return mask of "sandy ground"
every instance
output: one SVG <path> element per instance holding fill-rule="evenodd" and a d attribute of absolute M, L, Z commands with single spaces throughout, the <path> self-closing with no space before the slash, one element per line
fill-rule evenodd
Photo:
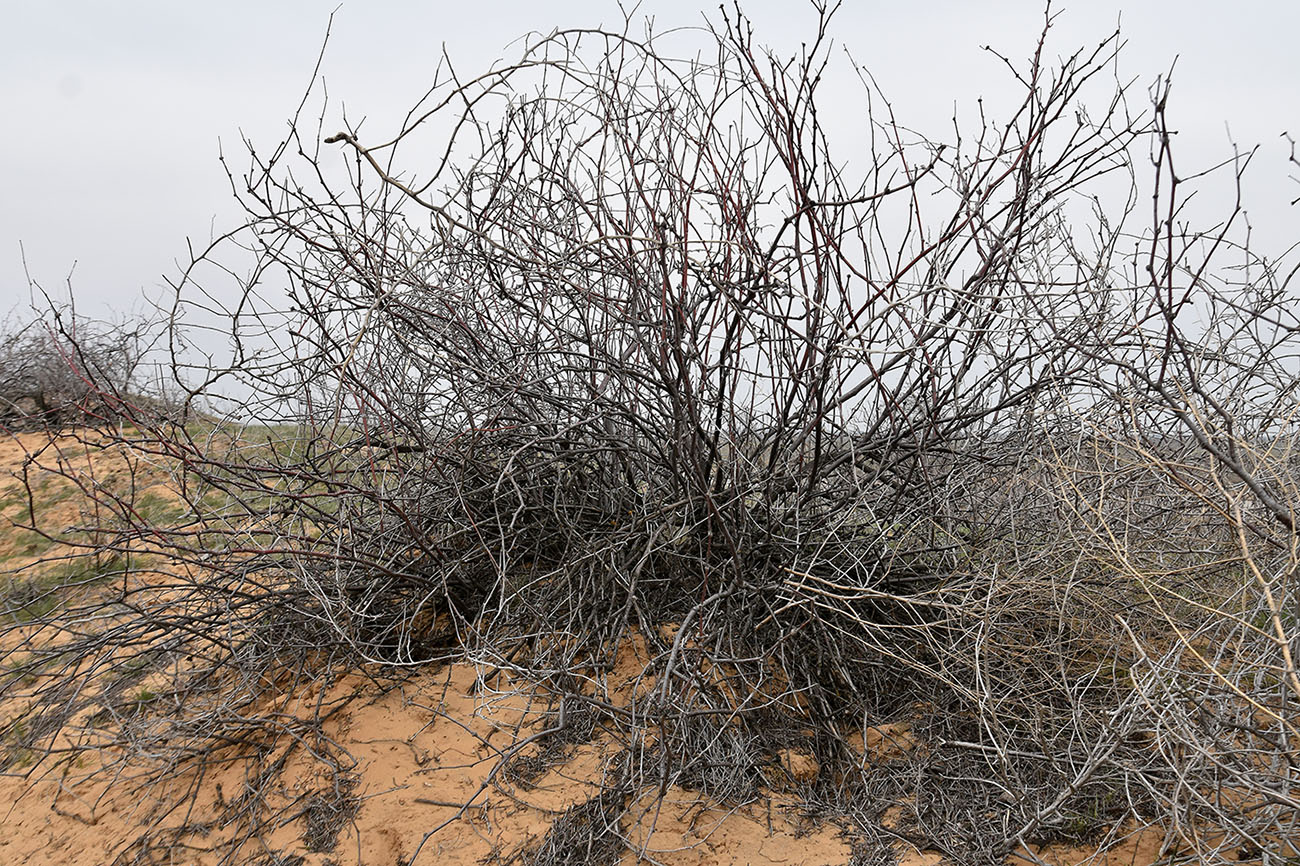
<path fill-rule="evenodd" d="M 333 743 L 344 766 L 345 794 L 304 748 L 294 749 L 272 782 L 259 786 L 254 769 L 272 761 L 209 770 L 201 780 L 178 775 L 170 795 L 193 783 L 198 793 L 189 809 L 173 811 L 131 789 L 126 781 L 91 774 L 98 767 L 85 758 L 75 768 L 34 766 L 31 778 L 0 778 L 0 864 L 216 863 L 232 851 L 240 852 L 232 862 L 306 866 L 546 863 L 538 853 L 566 819 L 577 848 L 592 823 L 608 819 L 620 839 L 616 862 L 687 866 L 713 864 L 816 866 L 853 863 L 850 839 L 838 825 L 806 817 L 794 790 L 765 790 L 756 802 L 725 809 L 683 789 L 632 791 L 619 795 L 611 818 L 599 808 L 601 791 L 617 774 L 613 744 L 599 735 L 571 747 L 527 784 L 494 772 L 499 759 L 546 724 L 543 701 L 510 694 L 512 683 L 500 682 L 485 691 L 475 666 L 459 663 L 419 674 L 386 690 L 354 674 L 325 690 L 308 689 L 297 699 L 299 711 L 318 700 L 343 707 L 325 722 L 320 742 Z M 1162 840 L 1150 833 L 1124 840 L 1091 862 L 1113 866 L 1154 862 Z M 266 812 L 285 809 L 285 823 L 262 838 L 241 841 L 251 798 L 259 798 Z M 904 728 L 869 730 L 863 738 L 869 760 L 912 746 Z M 791 784 L 809 780 L 819 770 L 811 757 L 797 752 L 780 756 Z M 1043 861 L 1064 866 L 1085 861 L 1096 851 L 1059 848 L 1035 851 Z M 900 842 L 895 851 L 902 866 L 945 863 L 938 853 L 912 849 Z M 580 863 L 571 856 L 551 863 Z"/>
<path fill-rule="evenodd" d="M 342 804 L 333 795 L 333 783 L 304 749 L 298 749 L 274 781 L 255 790 L 269 808 L 302 804 L 299 815 L 261 840 L 245 843 L 238 861 L 309 864 L 462 864 L 523 862 L 546 841 L 548 830 L 572 808 L 594 800 L 611 777 L 613 750 L 601 737 L 568 748 L 562 758 L 525 785 L 492 774 L 500 757 L 544 723 L 540 709 L 526 707 L 526 699 L 483 692 L 475 667 L 459 664 L 421 674 L 386 692 L 356 675 L 335 684 L 324 699 L 347 704 L 324 724 L 324 736 L 348 755 L 350 794 Z M 205 775 L 192 810 L 171 813 L 122 784 L 87 775 L 97 768 L 85 761 L 73 768 L 36 767 L 31 779 L 8 777 L 0 781 L 0 862 L 88 864 L 154 862 L 214 863 L 236 846 L 243 826 L 232 807 L 253 791 L 247 767 L 234 766 Z M 655 790 L 620 795 L 615 826 L 628 843 L 620 861 L 672 864 L 838 864 L 850 861 L 850 847 L 839 827 L 801 819 L 797 798 L 772 794 L 748 805 L 724 810 L 689 791 L 670 788 L 660 804 Z M 321 696 L 305 692 L 301 699 L 307 703 Z M 176 778 L 176 791 L 191 780 Z"/>
<path fill-rule="evenodd" d="M 311 683 L 273 701 L 285 720 L 324 717 L 309 733 L 290 723 L 260 756 L 227 762 L 182 764 L 158 787 L 142 789 L 133 783 L 140 762 L 123 762 L 114 747 L 84 753 L 72 762 L 19 763 L 0 776 L 0 864 L 214 864 L 220 861 L 285 866 L 395 866 L 409 864 L 517 864 L 529 866 L 590 862 L 820 866 L 885 862 L 856 852 L 844 827 L 809 816 L 797 792 L 822 771 L 811 755 L 792 748 L 776 755 L 766 787 L 753 802 L 727 808 L 680 787 L 634 791 L 619 783 L 623 747 L 599 728 L 588 738 L 544 751 L 541 733 L 556 720 L 555 704 L 544 691 L 463 662 L 421 670 L 395 686 L 352 673 L 332 683 Z M 19 470 L 42 439 L 0 436 L 0 494 L 7 496 L 0 521 L 0 571 L 27 576 L 49 552 L 46 541 L 14 525 L 27 521 L 24 493 L 29 485 L 43 498 L 36 524 L 51 534 L 86 523 L 85 501 L 58 475 L 30 468 L 24 483 Z M 1159 857 L 1161 837 L 1145 832 L 1115 841 L 1106 851 L 1047 848 L 1009 862 L 1147 864 Z M 128 465 L 118 455 L 64 442 L 60 459 L 94 482 L 111 486 Z M 866 728 L 858 738 L 863 764 L 889 759 L 916 747 L 906 724 Z M 620 651 L 611 675 L 612 694 L 630 697 L 646 689 L 644 642 L 632 636 Z M 946 862 L 937 852 L 916 850 L 900 840 L 893 853 L 904 866 Z M 270 830 L 250 836 L 248 827 L 270 817 Z M 145 481 L 143 489 L 165 499 L 166 486 Z"/>

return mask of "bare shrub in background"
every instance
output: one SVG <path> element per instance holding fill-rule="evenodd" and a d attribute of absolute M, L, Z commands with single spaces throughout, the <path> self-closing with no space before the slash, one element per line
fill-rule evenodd
<path fill-rule="evenodd" d="M 9 430 L 26 430 L 110 423 L 122 415 L 121 401 L 144 399 L 149 391 L 140 376 L 143 362 L 160 329 L 147 320 L 139 319 L 116 323 L 91 321 L 70 310 L 52 310 L 48 316 L 25 322 L 13 317 L 0 325 L 0 425 Z M 159 408 L 156 400 L 149 408 Z"/>
<path fill-rule="evenodd" d="M 185 426 L 135 411 L 131 449 L 174 461 L 195 520 L 176 529 L 122 511 L 122 533 L 99 546 L 127 553 L 143 533 L 201 577 L 130 589 L 135 616 L 92 638 L 66 631 L 61 657 L 181 653 L 203 643 L 205 666 L 176 678 L 174 727 L 122 725 L 123 739 L 181 766 L 243 741 L 220 733 L 233 716 L 247 737 L 285 722 L 256 710 L 267 671 L 370 662 L 405 666 L 461 655 L 548 682 L 634 752 L 619 790 L 654 791 L 679 783 L 729 801 L 754 795 L 766 757 L 794 744 L 813 750 L 824 768 L 849 768 L 864 724 L 911 716 L 926 747 L 893 764 L 892 793 L 913 798 L 902 833 L 967 863 L 998 860 L 1026 843 L 1109 840 L 1148 826 L 1164 829 L 1166 850 L 1213 862 L 1296 853 L 1297 809 L 1296 369 L 1297 326 L 1291 275 L 1240 244 L 1236 213 L 1202 232 L 1182 222 L 1191 187 L 1174 172 L 1163 82 L 1140 107 L 1115 72 L 1119 39 L 1051 61 L 1045 41 L 1014 72 L 1022 102 L 937 140 L 906 130 L 868 77 L 854 105 L 818 103 L 831 51 L 829 14 L 798 56 L 779 58 L 756 47 L 746 19 L 731 13 L 713 30 L 671 37 L 571 30 L 530 40 L 518 60 L 467 80 L 446 67 L 389 141 L 296 121 L 291 137 L 233 182 L 250 222 L 225 243 L 257 256 L 229 321 L 231 361 L 215 369 L 177 356 L 175 374 L 195 408 L 234 398 L 227 422 Z M 633 629 L 651 641 L 653 686 L 629 708 L 612 704 L 599 671 Z M 826 770 L 806 796 L 874 823 L 842 789 L 882 793 L 880 779 Z M 58 698 L 95 664 L 30 668 L 30 696 Z M 177 283 L 176 321 L 205 296 L 201 279 L 228 247 L 218 243 Z M 831 141 L 828 111 L 860 120 L 860 140 Z M 646 725 L 660 732 L 652 748 L 634 734 Z"/>

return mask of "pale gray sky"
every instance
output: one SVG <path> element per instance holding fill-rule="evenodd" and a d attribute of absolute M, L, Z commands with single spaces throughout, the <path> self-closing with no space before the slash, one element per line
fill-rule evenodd
<path fill-rule="evenodd" d="M 28 296 L 18 245 L 22 243 L 32 275 L 48 288 L 60 288 L 70 271 L 83 311 L 124 310 L 161 288 L 187 254 L 186 237 L 200 243 L 238 218 L 217 156 L 220 145 L 243 167 L 241 131 L 268 148 L 279 140 L 308 80 L 332 9 L 339 7 L 323 69 L 336 119 L 341 106 L 376 130 L 390 129 L 426 88 L 444 42 L 461 72 L 482 71 L 526 31 L 622 24 L 622 14 L 614 0 L 431 2 L 309 0 L 201 3 L 172 0 L 0 0 L 0 286 L 0 313 Z M 1300 186 L 1287 180 L 1285 129 L 1300 136 L 1300 1 L 1247 0 L 1234 4 L 1196 0 L 1076 0 L 1053 4 L 1060 13 L 1049 47 L 1055 55 L 1096 43 L 1121 22 L 1128 43 L 1121 69 L 1144 89 L 1179 56 L 1171 107 L 1184 167 L 1231 155 L 1229 133 L 1242 146 L 1263 145 L 1247 204 L 1261 238 L 1272 247 L 1300 239 L 1300 207 L 1289 206 Z M 1044 16 L 1039 0 L 933 0 L 923 3 L 845 0 L 832 32 L 876 76 L 906 125 L 943 136 L 954 105 L 969 105 L 981 93 L 994 102 L 1009 91 L 1007 73 L 981 46 L 988 44 L 1015 58 L 1027 57 Z M 812 6 L 797 0 L 760 2 L 744 2 L 759 41 L 788 49 L 812 34 Z M 717 4 L 645 0 L 634 15 L 656 17 L 658 29 L 699 24 L 704 14 L 717 18 Z"/>

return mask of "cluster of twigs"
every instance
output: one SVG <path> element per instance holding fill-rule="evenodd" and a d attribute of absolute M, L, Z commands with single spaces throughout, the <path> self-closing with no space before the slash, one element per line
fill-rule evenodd
<path fill-rule="evenodd" d="M 147 320 L 129 320 L 117 323 L 97 322 L 76 314 L 76 309 L 53 307 L 44 318 L 26 319 L 12 315 L 0 323 L 0 431 L 25 431 L 111 423 L 119 418 L 118 402 L 129 395 L 136 400 L 147 400 L 151 409 L 158 410 L 164 405 L 160 394 L 150 393 L 150 384 L 138 375 L 159 331 Z"/>
<path fill-rule="evenodd" d="M 186 409 L 163 416 L 123 401 L 128 425 L 97 436 L 175 474 L 186 520 L 151 521 L 103 484 L 85 488 L 113 517 L 82 542 L 89 553 L 166 558 L 166 580 L 121 577 L 121 591 L 11 627 L 58 636 L 47 652 L 24 638 L 25 661 L 6 649 L 6 692 L 69 724 L 80 707 L 72 689 L 135 657 L 174 671 L 169 713 L 117 717 L 117 740 L 167 760 L 155 777 L 260 743 L 280 721 L 258 702 L 333 664 L 411 666 L 461 656 L 548 682 L 633 750 L 619 792 L 689 786 L 726 801 L 753 797 L 775 750 L 799 743 L 817 755 L 826 784 L 861 786 L 849 734 L 879 720 L 912 717 L 925 747 L 891 765 L 916 805 L 899 833 L 958 858 L 1001 858 L 1029 843 L 1091 840 L 1161 825 L 1168 849 L 1213 862 L 1297 852 L 1300 607 L 1296 583 L 1296 322 L 1292 277 L 1237 243 L 1236 213 L 1206 232 L 1182 225 L 1190 188 L 1175 171 L 1162 82 L 1150 109 L 1136 110 L 1116 72 L 1119 37 L 1051 62 L 1045 36 L 1026 63 L 1009 62 L 1023 101 L 940 142 L 909 132 L 871 81 L 834 111 L 859 116 L 867 146 L 828 140 L 820 91 L 832 55 L 828 13 L 799 55 L 783 59 L 757 48 L 745 18 L 731 12 L 712 30 L 671 35 L 566 30 L 528 42 L 518 61 L 467 80 L 445 68 L 393 137 L 375 142 L 354 128 L 326 138 L 298 117 L 287 142 L 233 180 L 250 222 L 197 259 L 177 285 L 176 326 L 213 309 L 204 281 L 231 248 L 256 256 L 229 319 L 229 360 L 213 366 L 173 357 Z M 634 632 L 650 644 L 649 687 L 621 704 L 602 689 L 601 670 Z M 608 797 L 572 818 L 611 834 Z M 678 60 L 674 41 L 704 38 L 708 53 Z"/>

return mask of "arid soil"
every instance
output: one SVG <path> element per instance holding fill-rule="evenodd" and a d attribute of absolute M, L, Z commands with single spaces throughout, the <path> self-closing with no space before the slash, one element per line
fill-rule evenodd
<path fill-rule="evenodd" d="M 245 862 L 323 864 L 474 863 L 510 862 L 538 848 L 565 811 L 597 798 L 610 779 L 610 750 L 599 739 L 571 746 L 528 782 L 491 777 L 500 757 L 534 731 L 527 699 L 516 697 L 506 682 L 485 689 L 474 666 L 458 664 L 420 674 L 384 691 L 361 676 L 349 676 L 326 690 L 306 689 L 298 701 L 324 700 L 344 707 L 326 722 L 324 734 L 346 757 L 348 789 L 337 798 L 305 749 L 291 756 L 274 782 L 256 790 L 270 808 L 302 803 L 299 815 L 258 844 L 246 845 Z M 8 777 L 0 781 L 0 863 L 215 862 L 239 843 L 240 820 L 223 821 L 239 812 L 239 799 L 254 789 L 244 765 L 208 773 L 193 809 L 174 813 L 110 779 L 84 777 L 98 768 L 84 762 L 82 766 Z M 630 809 L 614 821 L 630 843 L 621 862 L 800 864 L 847 863 L 852 852 L 838 826 L 803 819 L 797 797 L 772 794 L 743 807 L 722 809 L 687 791 L 670 788 L 660 804 L 657 791 L 632 792 Z M 160 858 L 163 839 L 170 845 L 169 860 Z M 192 780 L 177 778 L 177 789 Z"/>
<path fill-rule="evenodd" d="M 826 772 L 808 752 L 787 748 L 765 770 L 766 785 L 747 803 L 725 806 L 674 784 L 638 791 L 621 784 L 619 763 L 629 753 L 598 727 L 578 737 L 548 736 L 565 723 L 553 697 L 534 683 L 511 681 L 509 673 L 463 662 L 424 667 L 401 677 L 350 672 L 329 681 L 295 685 L 274 698 L 272 710 L 287 720 L 321 718 L 309 736 L 292 724 L 263 752 L 228 761 L 184 763 L 161 787 L 133 784 L 143 755 L 124 762 L 118 744 L 87 751 L 70 761 L 34 753 L 12 762 L 0 777 L 0 864 L 67 864 L 255 863 L 312 866 L 424 864 L 559 864 L 563 863 L 756 864 L 925 864 L 949 862 L 940 852 L 919 850 L 898 836 L 888 849 L 865 849 L 849 829 L 809 806 L 803 794 Z M 84 503 L 63 479 L 20 474 L 27 454 L 40 443 L 35 437 L 0 438 L 4 526 L 0 526 L 0 567 L 5 581 L 39 572 L 41 561 L 58 557 L 57 543 L 24 530 L 27 486 L 42 499 L 36 525 L 63 529 L 85 524 Z M 1105 850 L 1051 849 L 1013 856 L 1008 862 L 1142 864 L 1158 858 L 1162 839 L 1155 833 L 1109 839 Z M 869 768 L 920 748 L 903 723 L 866 728 L 857 737 L 862 765 Z M 607 680 L 613 695 L 633 695 L 646 687 L 644 641 L 629 635 Z M 81 459 L 96 478 L 111 479 L 115 457 L 67 446 L 68 459 Z M 885 804 L 885 835 L 908 806 Z M 167 707 L 152 705 L 141 710 L 154 722 L 166 723 Z M 165 485 L 147 488 L 165 500 Z M 11 628 L 8 641 L 24 633 Z"/>
<path fill-rule="evenodd" d="M 610 751 L 599 739 L 572 747 L 527 784 L 490 776 L 500 757 L 528 733 L 526 699 L 484 690 L 475 667 L 459 663 L 417 675 L 398 687 L 382 691 L 361 676 L 350 676 L 329 688 L 324 700 L 345 704 L 326 724 L 325 736 L 350 757 L 349 788 L 338 797 L 306 751 L 291 757 L 273 784 L 258 789 L 268 808 L 301 804 L 297 816 L 263 840 L 243 843 L 241 862 L 313 864 L 458 864 L 543 862 L 536 852 L 562 827 L 580 841 L 590 828 L 566 824 L 584 805 L 597 801 L 611 774 Z M 109 778 L 83 779 L 94 766 L 0 779 L 0 863 L 215 863 L 240 844 L 239 802 L 255 789 L 244 766 L 208 773 L 193 808 L 174 813 Z M 796 788 L 818 770 L 808 755 L 784 756 L 784 791 L 768 791 L 748 805 L 724 809 L 688 791 L 670 787 L 660 803 L 657 791 L 631 792 L 627 810 L 613 819 L 624 849 L 607 863 L 844 865 L 854 861 L 850 839 L 835 823 L 808 818 Z M 1123 842 L 1091 862 L 1113 865 L 1153 862 L 1161 839 L 1147 834 Z M 864 760 L 874 760 L 907 740 L 885 731 L 869 735 Z M 900 841 L 896 853 L 904 866 L 948 862 L 936 852 L 916 851 Z M 1048 863 L 1080 863 L 1096 852 L 1062 849 L 1038 852 Z M 323 696 L 309 689 L 299 699 L 307 703 Z M 598 809 L 579 820 L 603 820 Z"/>

